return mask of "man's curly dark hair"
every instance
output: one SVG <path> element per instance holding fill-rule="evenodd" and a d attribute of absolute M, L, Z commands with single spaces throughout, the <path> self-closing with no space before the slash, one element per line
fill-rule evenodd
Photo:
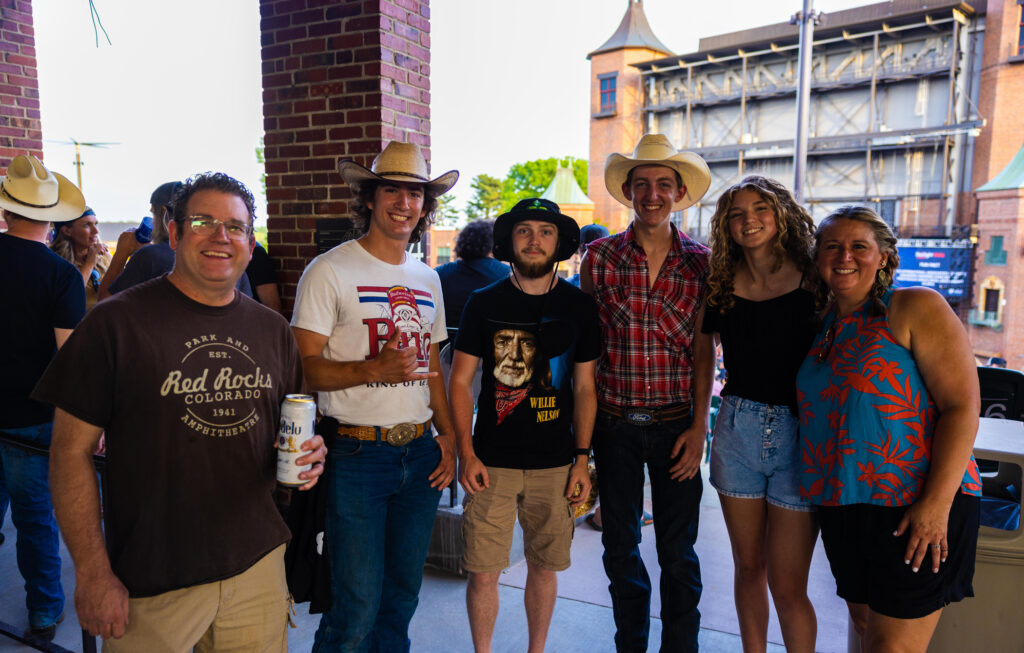
<path fill-rule="evenodd" d="M 252 228 L 255 216 L 255 205 L 254 196 L 242 182 L 222 172 L 205 172 L 194 175 L 185 181 L 175 192 L 172 199 L 173 207 L 173 221 L 180 236 L 187 216 L 187 205 L 190 198 L 199 191 L 212 190 L 234 195 L 240 198 L 245 205 L 249 216 L 250 240 L 253 236 Z"/>
<path fill-rule="evenodd" d="M 457 237 L 454 248 L 455 253 L 458 258 L 466 260 L 484 258 L 491 254 L 493 247 L 493 221 L 487 220 L 477 220 L 467 223 Z"/>
<path fill-rule="evenodd" d="M 356 191 L 356 195 L 352 202 L 352 213 L 355 220 L 355 227 L 361 231 L 361 235 L 365 235 L 369 230 L 372 211 L 369 206 L 375 195 L 376 190 L 381 183 L 396 183 L 398 182 L 372 181 L 362 182 Z M 426 231 L 434 223 L 434 215 L 438 205 L 437 197 L 430 192 L 426 185 L 421 185 L 424 192 L 424 217 L 418 221 L 411 234 L 409 243 L 418 242 Z"/>

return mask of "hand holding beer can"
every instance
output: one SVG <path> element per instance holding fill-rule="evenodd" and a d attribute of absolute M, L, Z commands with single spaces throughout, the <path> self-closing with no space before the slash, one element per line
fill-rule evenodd
<path fill-rule="evenodd" d="M 313 396 L 298 394 L 288 394 L 282 404 L 278 435 L 277 481 L 282 485 L 294 487 L 302 486 L 308 482 L 299 478 L 299 474 L 311 469 L 312 465 L 296 465 L 297 459 L 311 452 L 301 450 L 302 444 L 314 437 L 316 406 Z"/>

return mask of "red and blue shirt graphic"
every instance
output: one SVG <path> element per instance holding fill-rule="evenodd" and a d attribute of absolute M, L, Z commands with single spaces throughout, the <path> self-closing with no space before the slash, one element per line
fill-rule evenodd
<path fill-rule="evenodd" d="M 816 505 L 834 506 L 860 503 L 887 506 L 911 505 L 920 494 L 929 471 L 937 410 L 909 350 L 894 341 L 886 316 L 870 317 L 865 306 L 837 321 L 833 332 L 834 313 L 827 316 L 797 376 L 797 389 L 801 442 L 801 497 Z M 973 456 L 961 482 L 961 493 L 981 496 L 981 480 Z M 888 306 L 892 293 L 891 289 L 882 300 Z"/>
<path fill-rule="evenodd" d="M 379 316 L 362 319 L 362 323 L 366 326 L 369 348 L 366 360 L 375 359 L 396 329 L 400 332 L 398 344 L 400 348 L 414 347 L 417 351 L 417 372 L 424 373 L 428 371 L 432 321 L 420 311 L 421 307 L 434 308 L 434 299 L 430 292 L 399 285 L 389 286 L 355 286 L 360 304 L 371 304 L 379 307 Z"/>

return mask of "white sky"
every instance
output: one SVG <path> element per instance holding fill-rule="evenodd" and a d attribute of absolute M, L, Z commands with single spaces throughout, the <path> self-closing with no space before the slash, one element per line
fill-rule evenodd
<path fill-rule="evenodd" d="M 242 180 L 257 194 L 257 216 L 265 216 L 259 181 L 262 170 L 253 153 L 262 133 L 262 114 L 258 0 L 179 0 L 169 3 L 146 0 L 94 0 L 113 45 L 102 39 L 97 50 L 87 0 L 33 0 L 43 133 L 45 141 L 119 142 L 105 149 L 82 147 L 83 192 L 101 220 L 137 220 L 147 213 L 149 194 L 158 184 L 205 170 L 221 170 Z M 589 63 L 585 56 L 612 35 L 625 11 L 627 0 L 431 0 L 432 167 L 435 175 L 454 167 L 463 175 L 453 191 L 460 205 L 470 197 L 470 180 L 480 172 L 503 178 L 512 163 L 551 156 L 587 157 L 589 134 Z M 656 36 L 677 53 L 695 51 L 699 38 L 786 20 L 802 6 L 798 0 L 645 0 L 645 10 Z M 74 146 L 44 141 L 46 165 L 75 180 Z M 816 0 L 815 9 L 827 12 L 868 3 L 864 0 Z"/>

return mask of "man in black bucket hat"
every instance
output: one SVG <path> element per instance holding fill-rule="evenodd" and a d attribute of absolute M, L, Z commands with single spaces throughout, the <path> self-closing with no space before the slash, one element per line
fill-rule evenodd
<path fill-rule="evenodd" d="M 557 591 L 557 572 L 569 567 L 573 527 L 572 508 L 588 497 L 591 484 L 587 464 L 596 407 L 594 376 L 600 345 L 597 311 L 592 299 L 556 275 L 556 262 L 571 258 L 579 243 L 579 227 L 548 199 L 524 199 L 496 220 L 494 227 L 494 257 L 511 263 L 511 276 L 474 293 L 466 304 L 460 326 L 450 382 L 451 400 L 460 465 L 460 482 L 468 494 L 463 520 L 463 533 L 466 544 L 463 566 L 469 573 L 467 607 L 475 650 L 489 650 L 498 610 L 498 577 L 508 564 L 516 513 L 523 529 L 528 570 L 525 604 L 529 623 L 530 651 L 543 649 Z M 479 361 L 483 360 L 483 375 L 474 430 L 472 384 Z"/>

